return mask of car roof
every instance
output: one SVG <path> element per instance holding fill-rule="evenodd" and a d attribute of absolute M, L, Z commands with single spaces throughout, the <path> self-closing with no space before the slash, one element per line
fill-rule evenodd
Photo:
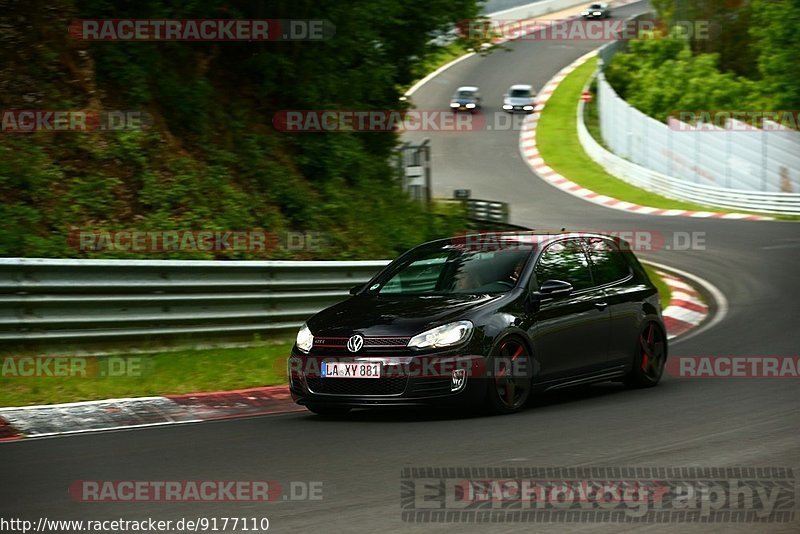
<path fill-rule="evenodd" d="M 515 84 L 510 87 L 510 90 L 531 90 L 533 86 L 526 84 Z"/>
<path fill-rule="evenodd" d="M 476 92 L 478 91 L 478 87 L 474 86 L 462 86 L 457 89 L 457 92 L 466 91 Z"/>

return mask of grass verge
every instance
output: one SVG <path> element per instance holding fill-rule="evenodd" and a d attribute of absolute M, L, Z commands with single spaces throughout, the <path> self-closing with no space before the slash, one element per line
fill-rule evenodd
<path fill-rule="evenodd" d="M 150 354 L 125 354 L 85 359 L 85 376 L 66 376 L 57 370 L 56 359 L 48 363 L 49 370 L 62 376 L 19 376 L 31 367 L 29 362 L 11 357 L 0 358 L 3 367 L 0 376 L 0 406 L 18 406 L 59 403 L 112 398 L 191 393 L 202 391 L 216 391 L 282 384 L 286 384 L 286 360 L 291 350 L 292 342 L 254 347 L 175 351 Z M 72 370 L 80 371 L 81 363 L 73 364 Z"/>
<path fill-rule="evenodd" d="M 566 178 L 594 192 L 624 201 L 646 206 L 665 209 L 677 209 L 697 211 L 732 212 L 730 210 L 671 199 L 636 187 L 609 174 L 586 154 L 578 138 L 576 122 L 576 109 L 582 90 L 596 69 L 597 58 L 592 58 L 568 75 L 559 85 L 548 101 L 541 114 L 537 129 L 537 143 L 539 152 L 547 165 Z M 797 221 L 800 217 L 768 214 L 772 217 Z M 757 213 L 736 209 L 736 213 Z M 590 128 L 594 126 L 595 134 L 598 130 L 597 125 L 592 125 L 590 120 Z"/>

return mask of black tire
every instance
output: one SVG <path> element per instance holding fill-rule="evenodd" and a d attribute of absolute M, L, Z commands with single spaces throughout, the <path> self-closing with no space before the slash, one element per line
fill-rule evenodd
<path fill-rule="evenodd" d="M 344 406 L 316 405 L 306 405 L 307 410 L 324 417 L 342 417 L 346 415 L 350 412 L 351 408 Z"/>
<path fill-rule="evenodd" d="M 530 395 L 532 386 L 532 370 L 533 364 L 530 352 L 525 344 L 517 338 L 511 337 L 502 340 L 495 350 L 490 360 L 491 367 L 488 371 L 486 401 L 487 407 L 495 414 L 506 414 L 518 412 L 524 407 Z"/>
<path fill-rule="evenodd" d="M 626 377 L 624 382 L 628 387 L 639 388 L 652 387 L 657 385 L 662 377 L 667 356 L 667 345 L 666 336 L 662 328 L 656 322 L 649 322 L 644 325 L 637 339 L 632 368 Z"/>

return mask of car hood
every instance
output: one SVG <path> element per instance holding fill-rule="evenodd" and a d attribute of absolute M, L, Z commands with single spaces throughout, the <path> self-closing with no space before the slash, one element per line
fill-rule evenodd
<path fill-rule="evenodd" d="M 500 298 L 505 294 L 493 295 L 401 296 L 358 295 L 321 311 L 308 321 L 308 325 L 314 336 L 348 337 L 357 332 L 367 336 L 412 336 L 426 329 L 457 320 L 469 319 L 470 312 Z"/>
<path fill-rule="evenodd" d="M 529 97 L 506 97 L 504 100 L 504 104 L 508 104 L 514 106 L 521 106 L 528 105 L 532 103 L 533 98 Z"/>
<path fill-rule="evenodd" d="M 477 100 L 473 98 L 456 98 L 458 99 L 454 99 L 450 102 L 455 103 L 457 103 L 461 105 L 463 105 L 469 103 L 475 103 Z"/>

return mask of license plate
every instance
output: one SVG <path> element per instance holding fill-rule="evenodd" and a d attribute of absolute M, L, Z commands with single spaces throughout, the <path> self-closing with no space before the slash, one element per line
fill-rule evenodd
<path fill-rule="evenodd" d="M 365 363 L 359 362 L 323 362 L 321 366 L 321 373 L 323 377 L 332 378 L 366 378 L 380 378 L 381 370 L 381 364 L 374 362 Z"/>

